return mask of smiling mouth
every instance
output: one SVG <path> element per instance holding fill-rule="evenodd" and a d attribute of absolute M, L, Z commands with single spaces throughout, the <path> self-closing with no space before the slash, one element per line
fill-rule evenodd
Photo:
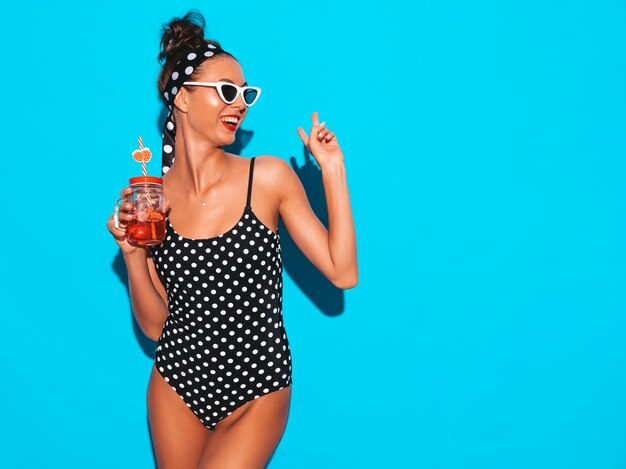
<path fill-rule="evenodd" d="M 231 116 L 225 116 L 220 119 L 225 128 L 230 131 L 236 131 L 238 125 L 241 119 L 239 117 Z"/>

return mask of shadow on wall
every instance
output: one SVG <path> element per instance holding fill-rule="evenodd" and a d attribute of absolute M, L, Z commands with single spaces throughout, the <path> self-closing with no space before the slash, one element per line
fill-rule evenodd
<path fill-rule="evenodd" d="M 132 310 L 132 305 L 129 309 L 130 318 L 132 322 L 133 331 L 140 346 L 144 353 L 154 361 L 155 356 L 156 342 L 153 341 L 144 334 L 136 320 Z M 130 295 L 128 283 L 128 275 L 125 263 L 121 249 L 118 249 L 118 253 L 114 259 L 112 267 L 118 277 L 125 287 L 130 302 Z"/>

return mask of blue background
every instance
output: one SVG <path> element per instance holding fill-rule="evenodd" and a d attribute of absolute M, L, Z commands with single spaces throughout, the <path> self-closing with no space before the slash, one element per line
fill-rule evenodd
<path fill-rule="evenodd" d="M 305 156 L 295 128 L 310 125 L 310 112 L 317 110 L 343 145 L 357 231 L 361 283 L 346 293 L 332 289 L 289 244 L 285 244 L 284 316 L 294 359 L 292 404 L 288 426 L 269 468 L 626 468 L 626 183 L 626 5 L 623 1 L 325 2 L 155 2 L 24 2 L 2 7 L 2 143 L 4 219 L 1 279 L 0 466 L 10 468 L 154 468 L 145 401 L 154 344 L 142 338 L 133 321 L 119 250 L 104 226 L 120 190 L 140 169 L 130 156 L 139 134 L 156 153 L 148 172 L 160 175 L 160 107 L 155 86 L 160 25 L 197 7 L 208 19 L 207 33 L 241 60 L 248 82 L 263 87 L 263 95 L 243 125 L 249 140 L 243 155 L 273 154 L 295 163 L 321 219 L 324 205 L 318 170 Z"/>

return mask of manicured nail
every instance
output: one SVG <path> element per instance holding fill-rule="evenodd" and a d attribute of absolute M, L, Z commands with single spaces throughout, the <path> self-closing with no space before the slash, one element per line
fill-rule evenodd
<path fill-rule="evenodd" d="M 318 125 L 323 126 L 325 125 L 325 121 L 323 122 L 320 124 Z"/>

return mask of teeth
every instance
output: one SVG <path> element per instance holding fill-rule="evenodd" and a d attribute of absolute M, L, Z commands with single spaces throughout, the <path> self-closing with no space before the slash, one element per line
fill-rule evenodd
<path fill-rule="evenodd" d="M 230 117 L 225 117 L 221 118 L 222 121 L 236 126 L 239 120 L 237 117 L 232 117 L 228 116 Z"/>

